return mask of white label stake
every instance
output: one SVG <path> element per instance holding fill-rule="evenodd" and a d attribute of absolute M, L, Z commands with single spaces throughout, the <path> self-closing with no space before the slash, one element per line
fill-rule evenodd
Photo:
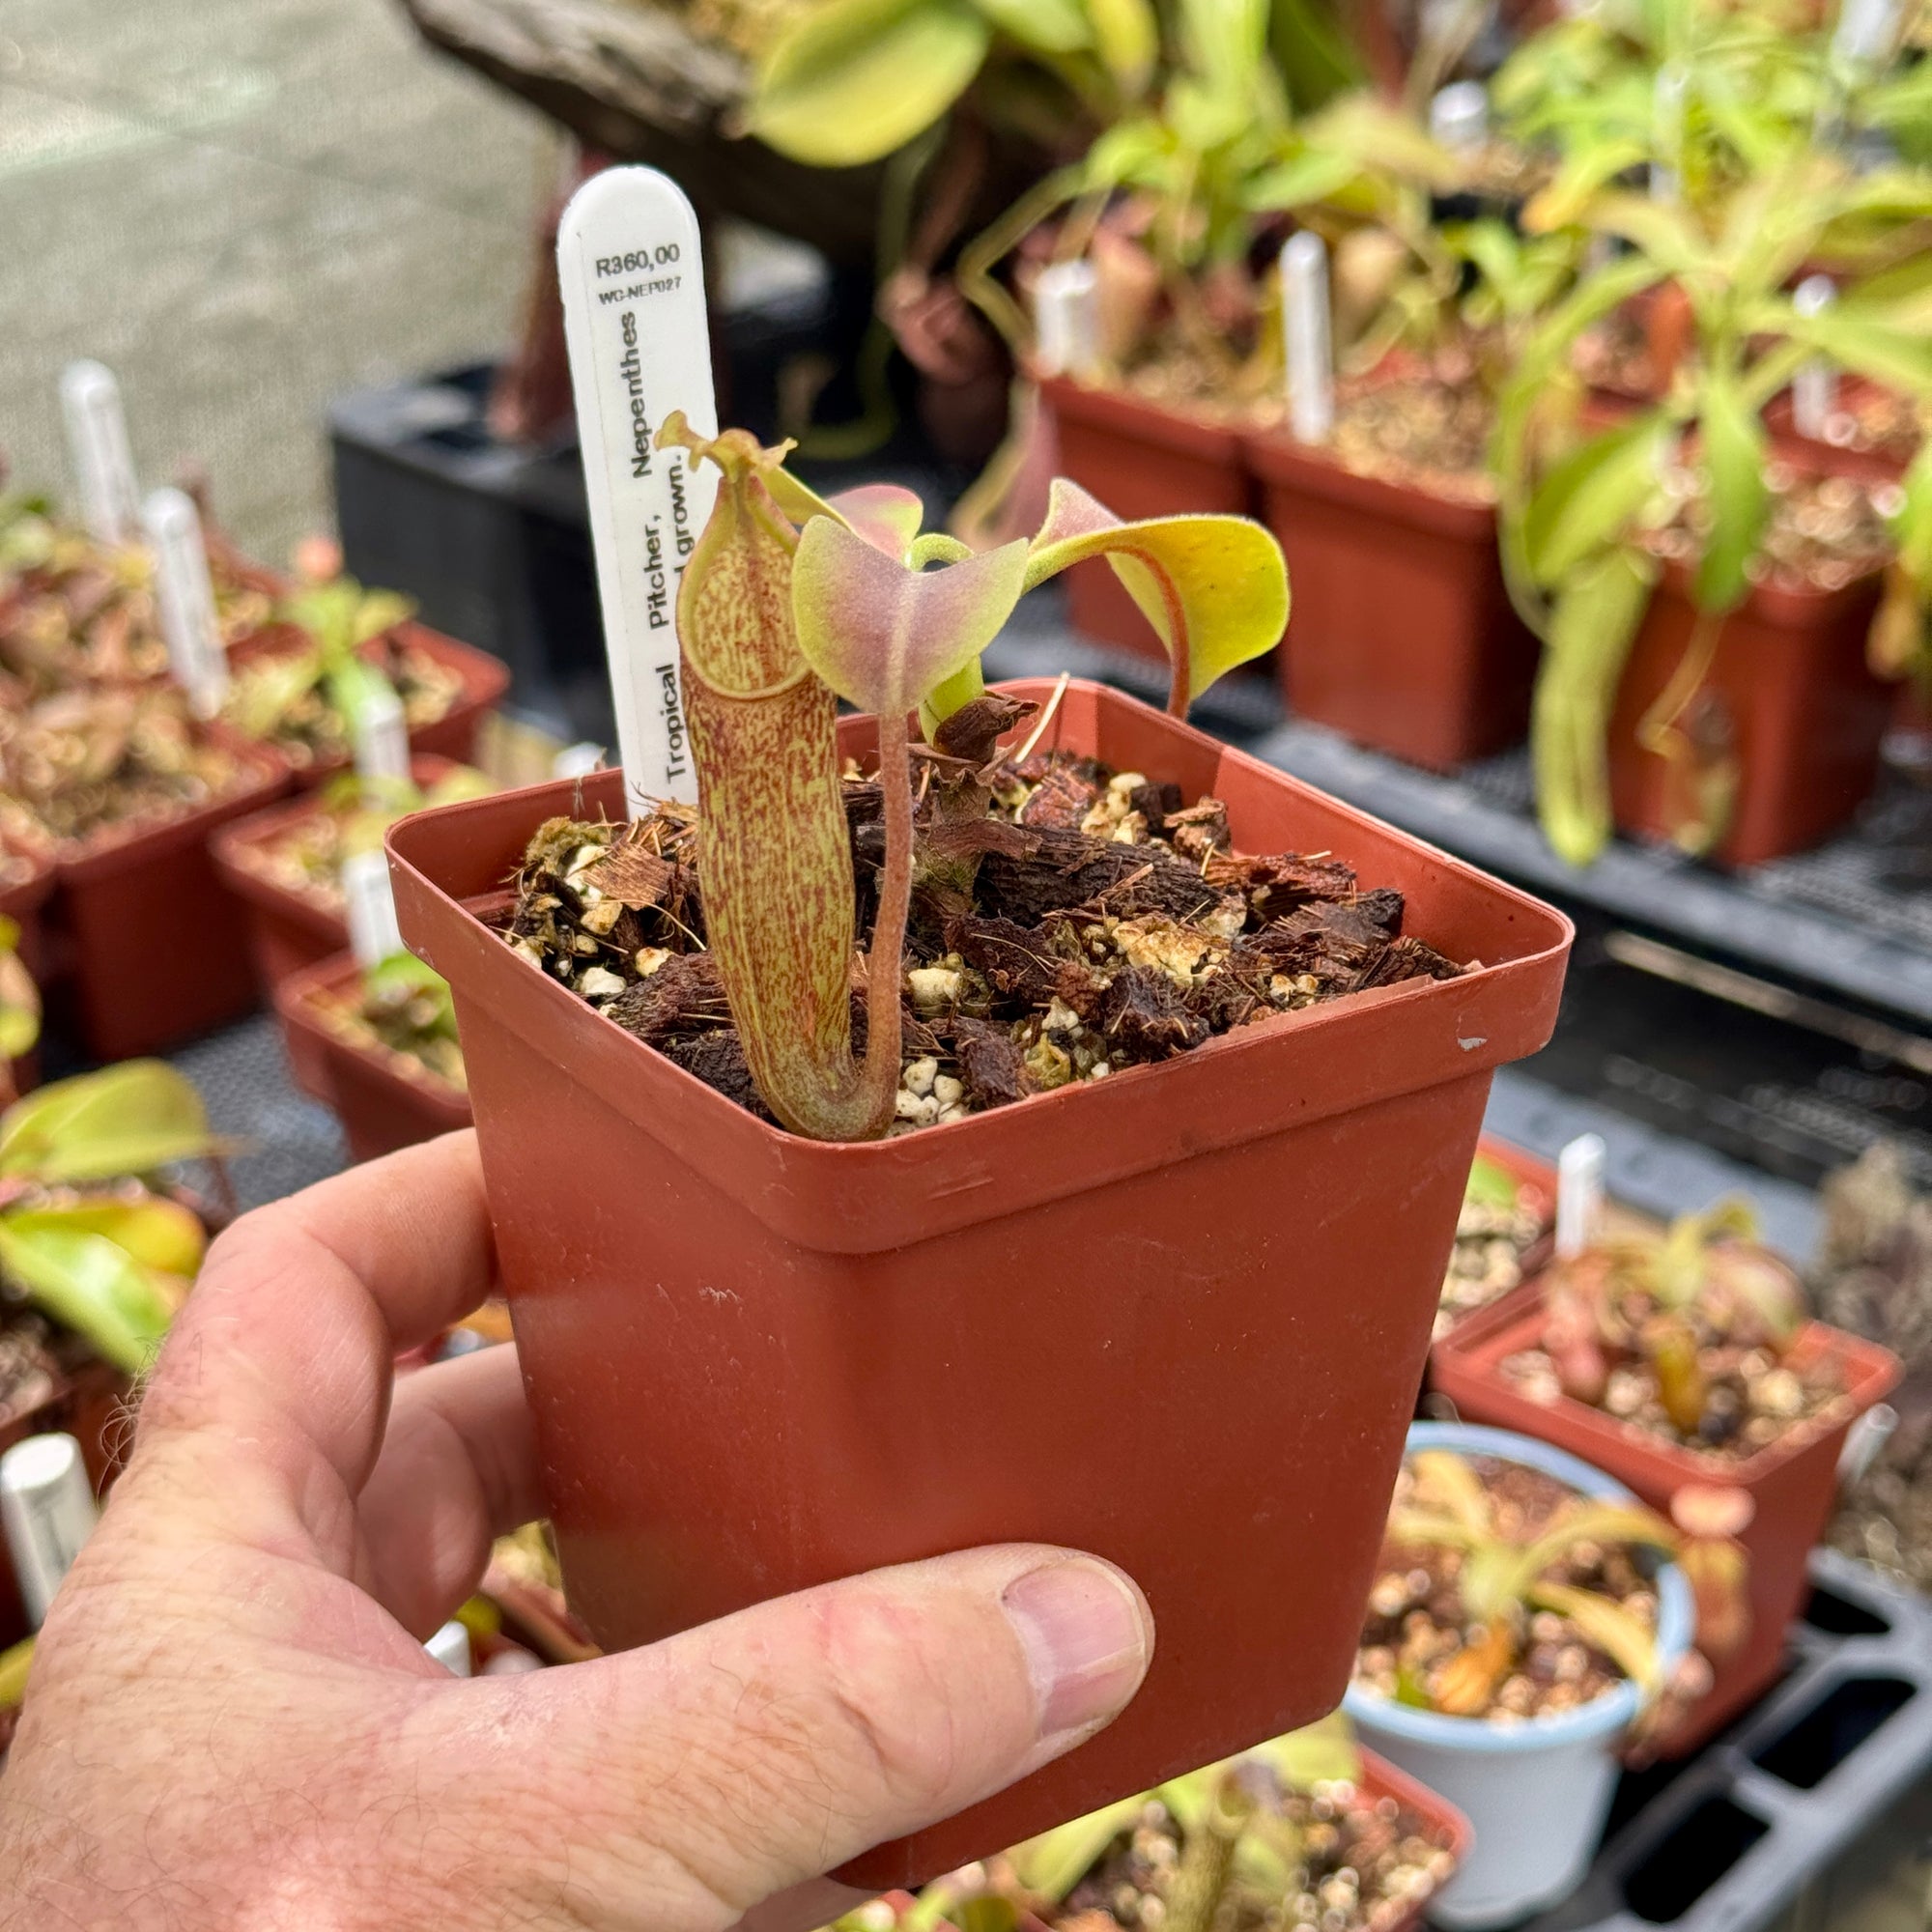
<path fill-rule="evenodd" d="M 365 805 L 373 809 L 394 809 L 398 794 L 412 779 L 412 765 L 404 709 L 398 695 L 384 684 L 372 687 L 360 702 L 355 719 L 350 721 L 355 766 Z"/>
<path fill-rule="evenodd" d="M 1663 159 L 1650 163 L 1649 189 L 1652 201 L 1673 206 L 1681 199 L 1689 79 L 1683 69 L 1668 64 L 1659 69 L 1654 81 L 1654 136 L 1658 153 Z"/>
<path fill-rule="evenodd" d="M 1570 1260 L 1582 1253 L 1597 1237 L 1601 1226 L 1604 1198 L 1604 1176 L 1606 1149 L 1602 1136 L 1588 1132 L 1569 1142 L 1559 1154 L 1555 1247 L 1558 1260 Z"/>
<path fill-rule="evenodd" d="M 111 371 L 96 360 L 79 360 L 68 365 L 60 380 L 60 394 L 83 524 L 91 536 L 102 545 L 121 546 L 136 540 L 139 525 L 139 498 L 118 383 Z"/>
<path fill-rule="evenodd" d="M 1485 88 L 1479 81 L 1463 80 L 1440 88 L 1432 99 L 1430 109 L 1430 130 L 1433 138 L 1442 147 L 1453 153 L 1466 155 L 1480 152 L 1489 140 L 1489 102 Z"/>
<path fill-rule="evenodd" d="M 1292 236 L 1281 251 L 1279 270 L 1282 291 L 1291 427 L 1294 439 L 1305 443 L 1325 443 L 1332 434 L 1334 417 L 1333 373 L 1326 246 L 1320 236 L 1306 229 Z"/>
<path fill-rule="evenodd" d="M 1091 263 L 1081 259 L 1052 264 L 1039 272 L 1035 287 L 1036 358 L 1040 375 L 1088 380 L 1095 376 L 1099 357 L 1097 275 Z"/>
<path fill-rule="evenodd" d="M 1799 435 L 1819 441 L 1826 439 L 1826 424 L 1837 408 L 1837 377 L 1832 364 L 1823 357 L 1813 357 L 1801 366 L 1793 378 L 1793 421 Z M 1793 294 L 1793 307 L 1801 316 L 1815 317 L 1831 305 L 1835 298 L 1835 287 L 1829 276 L 1815 273 L 1802 281 Z"/>
<path fill-rule="evenodd" d="M 683 570 L 716 500 L 718 471 L 708 464 L 693 469 L 684 450 L 655 450 L 656 433 L 672 411 L 681 409 L 697 434 L 718 433 L 697 219 L 683 191 L 657 170 L 638 166 L 608 169 L 576 193 L 559 223 L 557 252 L 567 337 L 626 794 L 634 813 L 655 799 L 696 801 L 696 787 L 681 703 L 676 605 Z"/>
<path fill-rule="evenodd" d="M 141 507 L 142 524 L 155 555 L 159 616 L 173 675 L 186 693 L 193 713 L 206 721 L 217 715 L 227 695 L 229 680 L 227 655 L 220 632 L 201 524 L 193 501 L 179 489 L 165 488 L 151 493 Z"/>
<path fill-rule="evenodd" d="M 95 1524 L 98 1511 L 78 1441 L 69 1434 L 49 1434 L 26 1437 L 0 1455 L 0 1513 L 28 1621 L 38 1630 L 61 1583 Z"/>
<path fill-rule="evenodd" d="M 340 871 L 353 951 L 358 963 L 368 969 L 407 950 L 400 933 L 386 854 L 381 848 L 355 853 L 344 860 Z"/>

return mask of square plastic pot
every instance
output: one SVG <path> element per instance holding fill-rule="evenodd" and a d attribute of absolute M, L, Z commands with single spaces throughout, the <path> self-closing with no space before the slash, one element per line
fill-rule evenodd
<path fill-rule="evenodd" d="M 47 915 L 66 965 L 63 990 L 87 1053 L 104 1063 L 148 1053 L 238 1017 L 255 1007 L 257 995 L 243 908 L 221 881 L 209 846 L 217 828 L 260 810 L 286 789 L 289 771 L 278 755 L 215 728 L 214 734 L 239 762 L 238 782 L 222 796 L 176 818 L 104 831 L 56 847 L 57 888 Z"/>
<path fill-rule="evenodd" d="M 1732 738 L 1740 769 L 1733 820 L 1713 855 L 1723 865 L 1745 867 L 1808 848 L 1850 820 L 1876 783 L 1880 746 L 1897 695 L 1866 663 L 1865 639 L 1880 595 L 1880 579 L 1875 573 L 1833 592 L 1758 587 L 1722 621 L 1712 666 L 1702 688 Z M 1696 618 L 1685 573 L 1673 565 L 1660 582 L 1633 646 L 1609 726 L 1610 787 L 1615 820 L 1624 832 L 1659 840 L 1669 836 L 1669 762 L 1637 744 L 1638 722 L 1668 684 L 1690 641 Z"/>
<path fill-rule="evenodd" d="M 1432 1353 L 1432 1379 L 1465 1420 L 1493 1424 L 1552 1443 L 1609 1473 L 1665 1518 L 1676 1491 L 1688 1485 L 1743 1490 L 1754 1502 L 1753 1518 L 1738 1538 L 1747 1555 L 1750 1629 L 1742 1648 L 1716 1663 L 1712 1690 L 1660 1745 L 1664 1755 L 1683 1755 L 1715 1734 L 1774 1683 L 1783 1667 L 1786 1633 L 1806 1594 L 1808 1555 L 1824 1534 L 1836 1500 L 1838 1458 L 1851 1421 L 1887 1396 L 1903 1372 L 1897 1358 L 1873 1343 L 1818 1322 L 1808 1323 L 1794 1343 L 1792 1360 L 1801 1365 L 1835 1356 L 1850 1404 L 1846 1412 L 1830 1422 L 1801 1426 L 1742 1462 L 1728 1462 L 1680 1446 L 1567 1397 L 1548 1405 L 1533 1401 L 1502 1377 L 1499 1365 L 1508 1356 L 1538 1343 L 1543 1323 L 1543 1287 L 1533 1282 L 1457 1327 Z"/>
<path fill-rule="evenodd" d="M 308 1090 L 335 1111 L 355 1161 L 369 1160 L 470 1124 L 469 1095 L 412 1058 L 358 1037 L 334 1015 L 354 1000 L 362 969 L 353 957 L 339 955 L 287 977 L 274 990 L 274 1001 L 292 1065 L 307 1070 L 319 1083 Z"/>
<path fill-rule="evenodd" d="M 1161 1634 L 1147 1684 L 1122 1718 L 1086 1747 L 955 1819 L 855 1861 L 843 1875 L 874 1889 L 914 1882 L 1324 1714 L 1344 1690 L 1492 1068 L 1549 1037 L 1572 933 L 1566 919 L 1535 901 L 1119 693 L 1072 683 L 1054 725 L 1063 746 L 1225 801 L 1239 849 L 1327 851 L 1408 896 L 1408 928 L 1482 969 L 1457 980 L 1411 983 L 1267 1020 L 1173 1061 L 867 1146 L 812 1143 L 767 1125 L 687 1074 L 510 951 L 487 923 L 533 829 L 557 811 L 624 813 L 619 773 L 563 782 L 416 815 L 391 829 L 389 846 L 404 936 L 453 986 L 503 1272 L 572 1605 L 607 1648 L 640 1644 L 760 1600 L 877 1566 L 1009 1538 L 1076 1546 L 1119 1561 L 1148 1593 Z M 840 724 L 845 753 L 870 751 L 869 719 Z"/>
<path fill-rule="evenodd" d="M 1173 412 L 1117 391 L 1051 377 L 1040 384 L 1041 400 L 1056 428 L 1059 470 L 1125 520 L 1196 512 L 1250 514 L 1255 496 L 1241 433 L 1208 418 Z M 1146 618 L 1105 559 L 1092 559 L 1066 572 L 1068 613 L 1076 629 L 1090 638 L 1160 659 L 1163 649 Z"/>
<path fill-rule="evenodd" d="M 1350 470 L 1282 432 L 1247 439 L 1248 456 L 1263 488 L 1264 519 L 1284 549 L 1293 591 L 1287 639 L 1276 660 L 1284 692 L 1294 714 L 1417 765 L 1442 772 L 1519 743 L 1526 733 L 1539 646 L 1510 603 L 1500 568 L 1495 508 L 1436 496 Z"/>
<path fill-rule="evenodd" d="M 498 704 L 509 686 L 510 669 L 495 657 L 416 622 L 401 624 L 396 633 L 403 640 L 457 673 L 463 682 L 448 710 L 440 720 L 411 728 L 408 739 L 412 754 L 431 754 L 462 763 L 473 763 L 482 722 Z M 264 657 L 276 656 L 300 648 L 299 637 L 285 626 L 273 625 L 235 648 L 230 658 L 238 669 Z M 291 765 L 298 785 L 317 785 L 349 765 L 348 756 L 337 755 Z M 365 646 L 364 655 L 374 655 L 380 645 Z"/>

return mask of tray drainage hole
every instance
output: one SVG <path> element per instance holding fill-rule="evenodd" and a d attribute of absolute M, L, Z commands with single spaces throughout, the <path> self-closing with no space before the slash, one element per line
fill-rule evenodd
<path fill-rule="evenodd" d="M 1627 1907 L 1650 1924 L 1668 1924 L 1680 1919 L 1770 1829 L 1768 1823 L 1725 1797 L 1712 1796 L 1697 1805 L 1624 1877 L 1622 1888 Z"/>
<path fill-rule="evenodd" d="M 1813 1586 L 1809 1599 L 1801 1613 L 1802 1621 L 1819 1631 L 1833 1635 L 1878 1635 L 1889 1634 L 1891 1624 L 1872 1610 L 1822 1585 Z"/>
<path fill-rule="evenodd" d="M 1895 1677 L 1859 1677 L 1842 1680 L 1782 1733 L 1753 1753 L 1753 1762 L 1768 1774 L 1797 1788 L 1810 1790 L 1856 1751 L 1917 1693 L 1914 1685 Z"/>

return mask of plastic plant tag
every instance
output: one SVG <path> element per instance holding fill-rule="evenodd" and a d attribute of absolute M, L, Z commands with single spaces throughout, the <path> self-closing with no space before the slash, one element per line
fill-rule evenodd
<path fill-rule="evenodd" d="M 1555 1243 L 1557 1257 L 1565 1261 L 1582 1253 L 1598 1235 L 1603 1215 L 1605 1145 L 1601 1135 L 1587 1133 L 1570 1141 L 1559 1154 Z"/>
<path fill-rule="evenodd" d="M 354 854 L 344 860 L 340 873 L 354 955 L 364 968 L 373 967 L 406 950 L 399 928 L 386 855 L 379 848 Z"/>
<path fill-rule="evenodd" d="M 1682 68 L 1669 64 L 1661 67 L 1655 76 L 1653 102 L 1655 140 L 1658 153 L 1670 158 L 1665 161 L 1652 163 L 1649 170 L 1649 190 L 1652 201 L 1673 205 L 1681 199 L 1682 182 L 1681 163 L 1684 144 L 1689 76 Z"/>
<path fill-rule="evenodd" d="M 1844 0 L 1833 37 L 1832 53 L 1839 61 L 1862 64 L 1878 64 L 1891 51 L 1897 29 L 1898 0 Z"/>
<path fill-rule="evenodd" d="M 139 527 L 139 498 L 118 383 L 111 371 L 96 360 L 79 360 L 66 366 L 60 381 L 60 396 L 83 523 L 90 535 L 102 545 L 119 546 L 135 541 Z"/>
<path fill-rule="evenodd" d="M 1799 368 L 1792 382 L 1793 422 L 1799 435 L 1816 440 L 1825 440 L 1827 421 L 1837 408 L 1837 383 L 1835 370 L 1826 358 L 1812 357 Z M 1834 302 L 1836 290 L 1829 275 L 1813 274 L 1804 278 L 1793 293 L 1793 306 L 1801 316 L 1815 317 Z"/>
<path fill-rule="evenodd" d="M 67 1433 L 28 1436 L 0 1455 L 0 1516 L 29 1623 L 38 1630 L 57 1590 L 97 1521 L 97 1507 L 78 1441 Z"/>
<path fill-rule="evenodd" d="M 1099 358 L 1097 276 L 1092 265 L 1083 259 L 1052 264 L 1040 271 L 1035 287 L 1036 356 L 1039 374 L 1086 380 L 1095 375 Z"/>
<path fill-rule="evenodd" d="M 554 779 L 575 779 L 583 777 L 603 767 L 606 754 L 606 747 L 589 741 L 581 741 L 557 752 L 553 760 L 551 776 Z"/>
<path fill-rule="evenodd" d="M 1900 1415 L 1889 1403 L 1878 1403 L 1856 1419 L 1848 1432 L 1840 1452 L 1836 1471 L 1839 1490 L 1843 1492 L 1855 1488 L 1867 1472 L 1898 1427 Z"/>
<path fill-rule="evenodd" d="M 1486 91 L 1480 82 L 1464 80 L 1440 88 L 1432 99 L 1430 110 L 1430 132 L 1438 144 L 1453 153 L 1467 154 L 1481 150 L 1489 139 L 1489 103 Z"/>
<path fill-rule="evenodd" d="M 1331 349 L 1327 250 L 1320 235 L 1303 230 L 1291 238 L 1282 249 L 1280 258 L 1291 431 L 1297 441 L 1322 444 L 1332 436 L 1334 415 L 1333 368 Z"/>
<path fill-rule="evenodd" d="M 710 515 L 718 487 L 715 468 L 692 468 L 686 449 L 653 447 L 658 428 L 675 409 L 705 438 L 718 434 L 698 227 L 690 201 L 670 180 L 649 167 L 621 167 L 598 173 L 574 195 L 558 226 L 557 258 L 621 760 L 633 812 L 654 799 L 696 801 L 696 789 L 681 697 L 676 609 L 681 573 Z"/>
<path fill-rule="evenodd" d="M 386 682 L 372 682 L 362 694 L 351 725 L 355 768 L 366 802 L 377 807 L 410 781 L 412 769 L 405 712 L 400 697 Z"/>
<path fill-rule="evenodd" d="M 193 713 L 206 721 L 219 713 L 229 686 L 227 656 L 219 629 L 200 518 L 192 500 L 179 489 L 163 488 L 151 493 L 142 505 L 141 520 L 155 557 L 159 616 L 173 675 L 185 691 Z"/>

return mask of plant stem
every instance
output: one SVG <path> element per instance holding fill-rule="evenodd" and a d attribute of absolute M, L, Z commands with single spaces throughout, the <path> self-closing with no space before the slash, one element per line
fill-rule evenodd
<path fill-rule="evenodd" d="M 878 745 L 886 846 L 877 911 L 867 956 L 867 1041 L 862 1085 L 872 1104 L 872 1134 L 881 1133 L 891 1119 L 898 1086 L 902 1042 L 900 986 L 904 935 L 908 919 L 913 867 L 913 821 L 908 733 L 904 715 L 878 718 Z"/>
<path fill-rule="evenodd" d="M 1189 1835 L 1180 1856 L 1165 1921 L 1169 1932 L 1209 1932 L 1233 1870 L 1236 1848 L 1253 1811 L 1253 1802 L 1236 1781 L 1230 1777 L 1219 1781 L 1198 1829 Z"/>

